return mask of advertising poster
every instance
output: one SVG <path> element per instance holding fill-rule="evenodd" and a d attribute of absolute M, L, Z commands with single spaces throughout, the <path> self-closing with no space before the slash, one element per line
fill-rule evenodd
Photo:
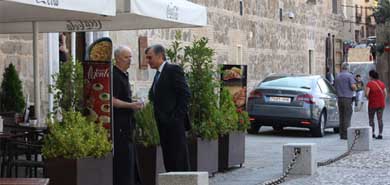
<path fill-rule="evenodd" d="M 223 86 L 227 89 L 228 89 L 232 96 L 233 96 L 233 100 L 237 108 L 238 109 L 245 110 L 246 108 L 247 80 L 247 66 L 245 65 L 222 65 L 221 68 L 222 69 L 221 76 L 221 81 L 223 82 Z"/>
<path fill-rule="evenodd" d="M 111 62 L 97 62 L 85 61 L 84 64 L 84 90 L 86 107 L 88 110 L 89 115 L 87 116 L 98 122 L 102 122 L 105 128 L 110 129 L 111 127 L 110 122 L 111 124 L 111 99 L 110 95 L 111 89 L 110 79 L 111 69 Z"/>
<path fill-rule="evenodd" d="M 87 110 L 88 117 L 97 122 L 102 122 L 105 128 L 110 130 L 111 134 L 112 113 L 111 96 L 111 83 L 112 65 L 111 61 L 112 53 L 112 43 L 111 39 L 107 38 L 102 38 L 97 40 L 89 46 L 87 55 L 86 59 L 83 63 L 84 75 L 84 95 L 85 103 Z"/>

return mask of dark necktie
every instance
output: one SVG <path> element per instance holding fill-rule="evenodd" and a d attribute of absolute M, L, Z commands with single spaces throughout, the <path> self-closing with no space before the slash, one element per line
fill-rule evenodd
<path fill-rule="evenodd" d="M 157 71 L 154 77 L 153 88 L 153 92 L 155 92 L 155 88 L 157 83 L 159 79 L 160 73 L 160 71 Z"/>

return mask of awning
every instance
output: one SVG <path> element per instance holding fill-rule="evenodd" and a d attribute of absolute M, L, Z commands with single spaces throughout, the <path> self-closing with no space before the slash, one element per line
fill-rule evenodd
<path fill-rule="evenodd" d="M 73 17 L 67 20 L 59 21 L 47 19 L 38 22 L 40 26 L 39 32 L 73 32 L 96 31 L 107 31 L 130 30 L 144 29 L 163 28 L 184 28 L 206 26 L 207 24 L 207 11 L 206 7 L 184 0 L 116 0 L 116 16 L 108 17 L 97 16 L 92 15 L 85 19 Z M 2 17 L 0 20 L 0 33 L 31 33 L 32 31 L 31 24 L 23 22 L 4 22 Z"/>
<path fill-rule="evenodd" d="M 96 18 L 100 16 L 114 16 L 116 13 L 116 2 L 112 0 L 0 0 L 0 22 L 3 23 L 26 22 L 39 21 L 50 21 L 73 20 L 91 18 Z M 73 13 L 69 13 L 70 10 Z M 29 32 L 32 32 L 31 28 Z"/>
<path fill-rule="evenodd" d="M 43 25 L 39 25 L 39 22 L 46 23 L 58 21 L 73 20 L 96 18 L 115 15 L 116 11 L 116 2 L 112 0 L 0 0 L 0 33 L 33 33 L 33 54 L 34 88 L 34 95 L 35 115 L 36 118 L 40 119 L 40 89 L 39 74 L 38 51 L 37 52 L 38 44 L 38 37 L 39 27 L 41 26 L 46 29 L 45 31 L 49 32 Z"/>

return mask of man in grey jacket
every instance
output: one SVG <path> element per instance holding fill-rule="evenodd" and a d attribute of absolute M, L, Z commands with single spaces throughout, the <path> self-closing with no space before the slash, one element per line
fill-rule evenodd
<path fill-rule="evenodd" d="M 335 87 L 337 92 L 338 100 L 339 113 L 340 131 L 340 139 L 347 139 L 347 132 L 348 126 L 349 128 L 351 124 L 352 110 L 352 100 L 354 92 L 356 89 L 356 82 L 353 75 L 349 71 L 349 64 L 347 63 L 343 63 L 341 67 L 342 71 L 338 74 L 335 80 Z"/>

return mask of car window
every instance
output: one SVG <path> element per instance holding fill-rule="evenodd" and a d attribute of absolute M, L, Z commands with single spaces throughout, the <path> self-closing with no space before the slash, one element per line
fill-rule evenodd
<path fill-rule="evenodd" d="M 335 88 L 331 85 L 329 81 L 322 79 L 324 82 L 325 80 L 325 82 L 328 87 L 329 92 L 335 94 L 337 94 Z"/>
<path fill-rule="evenodd" d="M 320 79 L 319 81 L 318 79 L 318 84 L 320 88 L 322 93 L 330 93 L 331 91 L 328 86 L 326 82 L 322 79 Z"/>
<path fill-rule="evenodd" d="M 263 82 L 259 84 L 259 87 L 285 87 L 296 88 L 311 89 L 312 83 L 312 79 L 307 77 L 268 77 L 270 78 L 266 78 Z"/>

